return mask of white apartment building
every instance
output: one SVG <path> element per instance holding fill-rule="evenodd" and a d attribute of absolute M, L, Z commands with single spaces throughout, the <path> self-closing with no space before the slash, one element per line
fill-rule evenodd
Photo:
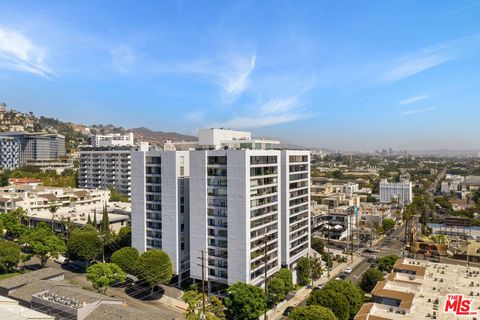
<path fill-rule="evenodd" d="M 134 146 L 134 133 L 128 133 L 124 135 L 119 133 L 111 133 L 113 134 L 101 135 L 91 135 L 91 143 L 93 147 L 102 147 L 123 146 Z"/>
<path fill-rule="evenodd" d="M 310 217 L 311 213 L 310 206 L 310 151 L 297 151 L 289 150 L 281 152 L 282 159 L 281 160 L 281 189 L 282 193 L 281 220 L 282 232 L 281 236 L 282 254 L 282 264 L 293 270 L 299 258 L 307 255 L 310 247 Z"/>
<path fill-rule="evenodd" d="M 132 246 L 143 252 L 149 249 L 160 249 L 166 252 L 172 261 L 174 273 L 179 275 L 179 283 L 183 277 L 188 276 L 189 260 L 189 232 L 188 197 L 189 155 L 188 151 L 134 151 L 132 157 Z"/>
<path fill-rule="evenodd" d="M 126 147 L 96 148 L 88 147 L 84 147 L 80 149 L 79 164 L 78 188 L 82 188 L 93 189 L 97 188 L 102 189 L 114 188 L 126 196 L 130 196 L 131 190 L 131 157 L 132 147 Z"/>
<path fill-rule="evenodd" d="M 190 185 L 190 234 L 192 262 L 191 267 L 191 278 L 201 279 L 202 268 L 192 259 L 203 251 L 207 257 L 206 276 L 209 282 L 231 285 L 238 281 L 254 284 L 263 283 L 265 240 L 267 244 L 267 268 L 269 276 L 278 271 L 281 265 L 281 245 L 280 241 L 281 223 L 280 211 L 281 197 L 280 151 L 266 150 L 219 150 L 217 151 L 199 151 L 191 152 Z"/>
<path fill-rule="evenodd" d="M 404 180 L 400 182 L 396 182 L 392 183 L 388 182 L 386 179 L 382 179 L 380 183 L 380 203 L 391 203 L 394 199 L 400 206 L 405 206 L 411 203 L 413 199 L 412 186 L 412 182 Z"/>
<path fill-rule="evenodd" d="M 235 140 L 242 135 L 233 134 L 229 139 L 228 130 L 221 135 L 218 149 L 213 135 L 202 140 L 203 145 L 197 145 L 196 150 L 184 151 L 153 151 L 132 153 L 132 245 L 142 252 L 155 247 L 168 253 L 173 263 L 175 274 L 189 271 L 189 276 L 199 281 L 203 276 L 200 257 L 203 251 L 205 259 L 205 276 L 212 291 L 239 281 L 259 285 L 264 282 L 264 266 L 265 240 L 267 247 L 267 270 L 269 276 L 279 270 L 282 265 L 293 268 L 299 257 L 307 255 L 310 241 L 310 156 L 309 151 L 294 151 L 264 150 L 270 146 L 255 142 L 249 137 L 245 140 Z"/>

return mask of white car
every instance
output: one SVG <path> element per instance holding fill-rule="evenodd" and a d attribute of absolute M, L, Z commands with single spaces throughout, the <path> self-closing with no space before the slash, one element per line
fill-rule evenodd
<path fill-rule="evenodd" d="M 350 274 L 352 272 L 352 268 L 351 267 L 347 267 L 344 271 L 345 273 Z"/>
<path fill-rule="evenodd" d="M 55 258 L 54 261 L 59 264 L 65 265 L 69 263 L 69 260 L 65 257 L 61 255 L 59 255 L 58 258 Z"/>

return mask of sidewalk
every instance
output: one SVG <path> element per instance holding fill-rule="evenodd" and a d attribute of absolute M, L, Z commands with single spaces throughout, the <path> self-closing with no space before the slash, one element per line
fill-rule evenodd
<path fill-rule="evenodd" d="M 313 288 L 301 287 L 303 288 L 299 289 L 294 297 L 288 301 L 281 302 L 275 309 L 272 309 L 267 312 L 267 316 L 269 320 L 273 320 L 280 319 L 283 315 L 286 308 L 291 306 L 295 307 L 304 301 L 309 295 L 313 289 Z M 314 287 L 320 284 L 324 284 L 330 280 L 333 279 L 343 272 L 347 266 L 350 266 L 352 269 L 365 259 L 360 256 L 354 256 L 352 261 L 345 263 L 341 263 L 331 270 L 330 271 L 330 277 L 322 276 L 321 278 L 314 282 Z M 263 320 L 263 315 L 259 318 Z"/>

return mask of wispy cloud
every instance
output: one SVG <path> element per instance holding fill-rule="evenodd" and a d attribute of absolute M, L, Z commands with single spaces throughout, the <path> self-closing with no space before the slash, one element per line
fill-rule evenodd
<path fill-rule="evenodd" d="M 221 73 L 222 82 L 221 84 L 223 88 L 226 95 L 231 98 L 236 96 L 240 94 L 247 88 L 248 84 L 249 77 L 255 68 L 256 64 L 256 55 L 253 55 L 249 60 L 244 57 L 238 56 L 234 58 L 231 64 L 230 70 Z"/>
<path fill-rule="evenodd" d="M 34 74 L 47 78 L 53 75 L 53 73 L 51 69 L 45 61 L 47 56 L 47 51 L 44 49 L 34 44 L 31 40 L 21 33 L 14 30 L 5 29 L 0 27 L 0 67 L 11 69 Z"/>
<path fill-rule="evenodd" d="M 421 94 L 416 96 L 410 97 L 400 101 L 399 104 L 403 105 L 407 105 L 412 104 L 419 101 L 426 99 L 430 96 L 426 94 Z"/>
<path fill-rule="evenodd" d="M 115 70 L 124 75 L 130 74 L 135 63 L 136 57 L 133 51 L 129 46 L 122 45 L 115 48 L 110 51 L 112 59 L 112 64 Z"/>
<path fill-rule="evenodd" d="M 432 106 L 432 107 L 420 109 L 415 109 L 407 110 L 401 113 L 402 116 L 412 115 L 422 113 L 433 111 L 437 109 L 437 107 L 436 106 Z"/>
<path fill-rule="evenodd" d="M 463 58 L 471 54 L 477 53 L 480 49 L 480 33 L 470 36 L 451 41 L 446 42 L 433 46 L 423 48 L 415 52 L 403 56 L 388 63 L 387 66 L 386 71 L 381 74 L 381 81 L 386 83 L 393 82 L 404 79 L 451 61 Z"/>
<path fill-rule="evenodd" d="M 262 104 L 257 105 L 253 110 L 246 110 L 248 115 L 235 116 L 221 124 L 224 126 L 234 128 L 251 128 L 262 127 L 279 124 L 286 123 L 303 119 L 310 118 L 313 114 L 307 109 L 308 104 L 300 100 L 301 96 L 310 89 L 306 88 L 299 93 L 293 96 L 272 99 Z"/>

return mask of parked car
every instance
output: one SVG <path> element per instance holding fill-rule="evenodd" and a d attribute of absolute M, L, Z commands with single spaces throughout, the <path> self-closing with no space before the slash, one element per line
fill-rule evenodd
<path fill-rule="evenodd" d="M 69 259 L 61 255 L 59 255 L 58 258 L 55 258 L 54 261 L 55 262 L 62 265 L 65 265 L 69 263 Z"/>
<path fill-rule="evenodd" d="M 346 274 L 350 274 L 352 272 L 352 268 L 351 267 L 347 267 L 344 271 Z"/>
<path fill-rule="evenodd" d="M 315 287 L 318 289 L 322 289 L 324 285 L 322 284 L 320 284 Z"/>

